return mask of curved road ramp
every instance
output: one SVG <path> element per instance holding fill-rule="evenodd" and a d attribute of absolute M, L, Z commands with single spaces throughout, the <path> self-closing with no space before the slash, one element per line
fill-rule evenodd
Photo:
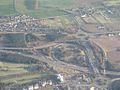
<path fill-rule="evenodd" d="M 120 78 L 118 79 L 113 80 L 109 86 L 109 89 L 107 90 L 120 90 Z"/>

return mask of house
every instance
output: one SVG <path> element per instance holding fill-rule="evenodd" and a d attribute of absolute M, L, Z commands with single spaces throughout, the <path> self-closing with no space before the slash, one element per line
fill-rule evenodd
<path fill-rule="evenodd" d="M 51 86 L 53 84 L 51 80 L 49 80 L 48 79 L 47 84 Z"/>
<path fill-rule="evenodd" d="M 108 34 L 109 37 L 113 37 L 115 35 L 111 33 Z"/>
<path fill-rule="evenodd" d="M 84 18 L 87 17 L 87 14 L 85 14 L 80 17 Z"/>
<path fill-rule="evenodd" d="M 99 29 L 105 29 L 105 26 L 103 25 L 98 25 L 100 26 L 97 26 L 97 29 L 101 30 Z"/>
<path fill-rule="evenodd" d="M 28 88 L 24 88 L 21 90 L 28 90 Z"/>
<path fill-rule="evenodd" d="M 35 84 L 34 86 L 34 90 L 39 89 L 39 84 Z"/>
<path fill-rule="evenodd" d="M 120 33 L 117 34 L 120 36 Z"/>
<path fill-rule="evenodd" d="M 47 84 L 47 82 L 45 81 L 42 83 L 42 87 L 45 87 Z"/>
<path fill-rule="evenodd" d="M 91 87 L 90 90 L 95 90 L 95 87 Z"/>
<path fill-rule="evenodd" d="M 59 82 L 64 82 L 63 76 L 61 74 L 57 74 L 57 79 L 61 81 Z"/>
<path fill-rule="evenodd" d="M 34 89 L 33 85 L 32 85 L 28 87 L 28 90 L 34 90 Z"/>

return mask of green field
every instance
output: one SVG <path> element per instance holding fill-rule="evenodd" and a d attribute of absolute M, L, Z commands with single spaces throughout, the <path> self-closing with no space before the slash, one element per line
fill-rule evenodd
<path fill-rule="evenodd" d="M 9 15 L 14 14 L 13 3 L 12 1 L 14 0 L 0 0 L 0 15 Z"/>
<path fill-rule="evenodd" d="M 0 0 L 0 16 L 7 15 L 23 14 L 26 14 L 34 17 L 43 18 L 45 17 L 58 16 L 66 14 L 62 11 L 59 10 L 64 9 L 66 9 L 76 7 L 80 6 L 78 5 L 80 4 L 76 5 L 76 1 L 75 3 L 74 0 L 38 0 L 39 3 L 38 6 L 36 4 L 36 0 Z M 35 8 L 37 7 L 37 9 Z"/>

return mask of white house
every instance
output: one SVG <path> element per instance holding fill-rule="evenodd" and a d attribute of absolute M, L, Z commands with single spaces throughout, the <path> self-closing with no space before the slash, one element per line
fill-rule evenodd
<path fill-rule="evenodd" d="M 61 81 L 59 82 L 64 82 L 63 76 L 61 74 L 57 74 L 57 79 Z"/>

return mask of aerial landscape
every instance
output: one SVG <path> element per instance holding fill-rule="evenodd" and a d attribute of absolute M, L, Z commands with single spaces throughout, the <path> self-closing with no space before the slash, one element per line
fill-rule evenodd
<path fill-rule="evenodd" d="M 120 0 L 0 0 L 0 90 L 120 90 Z"/>

